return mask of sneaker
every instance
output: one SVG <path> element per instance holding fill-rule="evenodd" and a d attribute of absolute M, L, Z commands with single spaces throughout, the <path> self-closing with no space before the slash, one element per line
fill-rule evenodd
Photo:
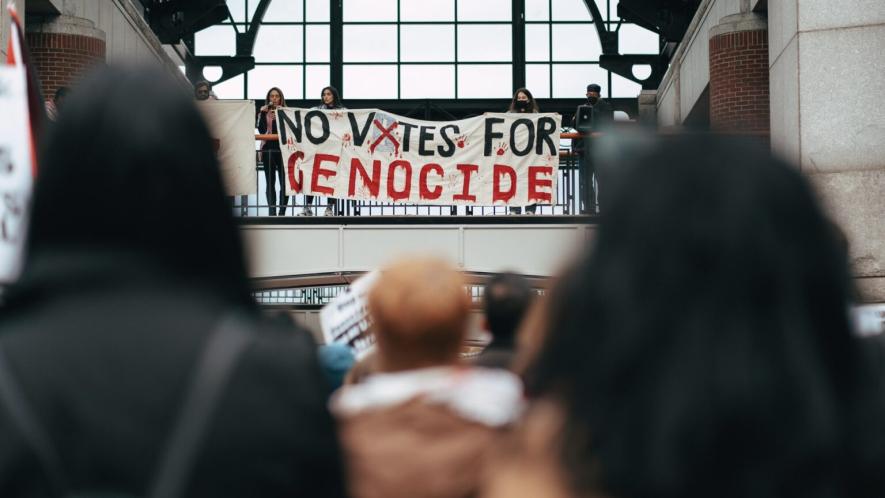
<path fill-rule="evenodd" d="M 327 206 L 324 212 L 324 216 L 328 216 L 327 217 L 331 216 L 335 216 L 334 210 L 331 206 Z"/>
<path fill-rule="evenodd" d="M 513 207 L 509 208 L 509 214 L 512 215 L 520 215 L 521 213 L 521 208 L 517 207 Z"/>
<path fill-rule="evenodd" d="M 313 216 L 314 213 L 313 212 L 310 207 L 305 207 L 301 214 L 301 216 Z"/>

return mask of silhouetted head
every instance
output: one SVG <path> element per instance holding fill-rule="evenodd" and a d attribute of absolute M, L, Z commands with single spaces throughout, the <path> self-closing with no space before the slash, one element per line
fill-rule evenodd
<path fill-rule="evenodd" d="M 755 144 L 708 136 L 675 136 L 619 165 L 606 188 L 610 201 L 588 257 L 561 282 L 548 335 L 530 378 L 539 383 L 535 389 L 562 402 L 567 420 L 562 439 L 562 459 L 576 487 L 622 498 L 679 497 L 876 496 L 865 488 L 882 481 L 874 467 L 882 463 L 884 414 L 880 394 L 870 386 L 869 367 L 849 326 L 848 301 L 851 287 L 846 255 L 803 176 Z"/>
<path fill-rule="evenodd" d="M 466 330 L 470 301 L 465 289 L 465 282 L 461 274 L 447 262 L 434 258 L 411 258 L 395 263 L 384 270 L 370 291 L 368 299 L 369 312 L 372 317 L 378 351 L 378 367 L 384 371 L 395 371 L 453 364 L 457 362 L 460 349 Z"/>
<path fill-rule="evenodd" d="M 532 300 L 533 295 L 531 287 L 527 279 L 521 275 L 506 272 L 494 275 L 485 286 L 483 296 L 484 311 L 488 329 L 493 337 L 493 344 L 509 346 L 513 344 L 516 332 Z"/>
<path fill-rule="evenodd" d="M 229 211 L 209 133 L 186 88 L 158 68 L 105 67 L 90 75 L 68 96 L 66 108 L 46 140 L 37 177 L 28 244 L 28 265 L 43 255 L 63 255 L 70 252 L 131 254 L 163 267 L 175 278 L 213 289 L 217 294 L 238 302 L 250 302 L 240 238 Z"/>

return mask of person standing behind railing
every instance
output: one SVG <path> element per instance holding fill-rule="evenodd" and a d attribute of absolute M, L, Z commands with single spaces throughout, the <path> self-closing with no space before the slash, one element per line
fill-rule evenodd
<path fill-rule="evenodd" d="M 261 156 L 264 169 L 266 184 L 266 197 L 270 216 L 275 216 L 276 198 L 275 181 L 274 174 L 280 182 L 279 215 L 284 215 L 289 200 L 286 194 L 285 173 L 285 168 L 282 161 L 279 142 L 275 140 L 266 140 L 261 147 Z M 267 92 L 265 105 L 260 108 L 258 115 L 256 126 L 260 134 L 274 134 L 278 133 L 275 110 L 278 107 L 285 107 L 286 105 L 282 91 L 278 87 L 273 87 Z"/>
<path fill-rule="evenodd" d="M 322 89 L 321 94 L 321 104 L 314 107 L 313 109 L 322 109 L 326 110 L 345 109 L 345 107 L 341 104 L 338 90 L 332 86 L 327 86 Z M 305 216 L 313 216 L 312 206 L 315 195 L 305 195 L 305 207 L 302 214 Z M 336 199 L 329 197 L 327 200 L 327 206 L 324 213 L 325 216 L 334 216 L 336 213 Z"/>
<path fill-rule="evenodd" d="M 537 103 L 529 90 L 525 88 L 518 88 L 514 94 L 510 105 L 507 111 L 509 113 L 536 113 L 540 112 L 539 107 Z M 526 214 L 535 214 L 537 208 L 537 204 L 526 205 Z M 522 208 L 520 207 L 509 207 L 510 214 L 522 214 Z"/>

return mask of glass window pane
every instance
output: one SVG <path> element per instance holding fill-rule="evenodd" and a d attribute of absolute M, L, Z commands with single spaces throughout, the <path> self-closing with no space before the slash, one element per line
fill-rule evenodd
<path fill-rule="evenodd" d="M 550 61 L 550 49 L 549 28 L 549 24 L 527 24 L 525 28 L 525 43 L 526 41 L 525 53 L 526 61 Z"/>
<path fill-rule="evenodd" d="M 395 22 L 397 19 L 397 0 L 343 0 L 343 19 L 345 22 L 390 21 Z"/>
<path fill-rule="evenodd" d="M 303 0 L 272 0 L 267 9 L 263 18 L 263 22 L 299 22 L 303 21 Z M 251 0 L 251 4 L 257 0 Z"/>
<path fill-rule="evenodd" d="M 455 98 L 455 74 L 454 65 L 411 65 L 403 64 L 401 68 L 401 93 L 400 98 L 408 99 L 413 98 Z"/>
<path fill-rule="evenodd" d="M 309 22 L 329 22 L 330 20 L 329 0 L 306 0 L 306 20 Z"/>
<path fill-rule="evenodd" d="M 234 55 L 236 50 L 235 32 L 233 26 L 229 25 L 216 25 L 202 30 L 195 33 L 195 55 L 204 55 L 215 56 L 219 55 L 228 56 Z"/>
<path fill-rule="evenodd" d="M 303 53 L 302 26 L 284 26 L 264 25 L 258 30 L 254 50 L 255 62 L 302 62 Z"/>
<path fill-rule="evenodd" d="M 637 83 L 613 73 L 611 74 L 612 80 L 611 97 L 624 97 L 635 98 L 638 96 L 642 89 L 641 85 Z"/>
<path fill-rule="evenodd" d="M 306 60 L 309 62 L 326 62 L 330 61 L 330 49 L 329 45 L 330 39 L 330 30 L 329 25 L 306 25 Z"/>
<path fill-rule="evenodd" d="M 659 38 L 657 34 L 634 24 L 623 24 L 619 31 L 619 51 L 623 54 L 659 54 Z"/>
<path fill-rule="evenodd" d="M 344 65 L 343 70 L 344 92 L 348 99 L 390 99 L 397 98 L 397 66 L 393 65 Z"/>
<path fill-rule="evenodd" d="M 511 0 L 457 0 L 457 14 L 459 20 L 470 21 L 510 21 L 512 12 L 512 4 Z"/>
<path fill-rule="evenodd" d="M 239 75 L 227 81 L 213 85 L 213 91 L 219 99 L 244 99 L 244 75 Z"/>
<path fill-rule="evenodd" d="M 397 61 L 397 37 L 395 25 L 344 25 L 343 30 L 343 56 L 344 62 L 376 62 Z"/>
<path fill-rule="evenodd" d="M 526 64 L 526 86 L 532 93 L 535 98 L 550 98 L 550 66 L 547 64 Z"/>
<path fill-rule="evenodd" d="M 555 21 L 591 21 L 592 19 L 588 7 L 584 4 L 583 0 L 552 0 L 552 19 Z"/>
<path fill-rule="evenodd" d="M 512 45 L 510 25 L 458 25 L 458 61 L 510 61 Z"/>
<path fill-rule="evenodd" d="M 269 89 L 276 86 L 281 90 L 285 99 L 296 100 L 303 99 L 302 66 L 262 66 L 258 65 L 248 73 L 248 98 L 263 102 Z"/>
<path fill-rule="evenodd" d="M 549 20 L 549 0 L 525 0 L 525 19 L 528 21 L 545 21 Z"/>
<path fill-rule="evenodd" d="M 458 98 L 508 98 L 512 96 L 512 65 L 508 64 L 498 65 L 458 65 Z"/>
<path fill-rule="evenodd" d="M 454 61 L 454 25 L 402 25 L 400 29 L 400 53 L 401 61 Z"/>
<path fill-rule="evenodd" d="M 454 0 L 400 0 L 400 21 L 450 21 L 454 20 Z"/>
<path fill-rule="evenodd" d="M 315 99 L 317 100 L 317 105 L 319 105 L 322 89 L 330 85 L 330 70 L 329 65 L 306 65 L 305 99 L 309 101 Z"/>
<path fill-rule="evenodd" d="M 235 22 L 245 22 L 245 0 L 227 0 L 226 3 L 231 14 Z"/>
<path fill-rule="evenodd" d="M 591 24 L 564 24 L 553 26 L 553 61 L 597 61 L 601 53 L 601 47 L 595 27 Z"/>
<path fill-rule="evenodd" d="M 552 98 L 584 98 L 586 94 L 586 86 L 591 83 L 595 83 L 601 86 L 603 96 L 608 95 L 607 75 L 607 71 L 594 64 L 554 64 L 552 68 L 553 85 L 552 92 Z"/>

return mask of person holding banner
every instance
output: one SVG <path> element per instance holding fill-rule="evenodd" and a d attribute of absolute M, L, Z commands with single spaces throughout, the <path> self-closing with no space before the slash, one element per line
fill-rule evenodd
<path fill-rule="evenodd" d="M 526 88 L 518 88 L 514 94 L 510 105 L 507 111 L 509 113 L 536 113 L 540 112 L 539 106 L 530 91 Z M 537 208 L 537 204 L 526 205 L 526 214 L 535 214 Z M 517 207 L 510 207 L 510 214 L 521 214 L 523 208 Z"/>
<path fill-rule="evenodd" d="M 322 89 L 321 94 L 321 103 L 312 109 L 328 110 L 341 109 L 347 109 L 340 103 L 340 96 L 338 90 L 332 86 L 327 86 Z M 305 195 L 305 208 L 302 214 L 305 216 L 313 216 L 312 208 L 313 202 L 315 196 L 311 195 Z M 336 199 L 329 197 L 327 200 L 327 206 L 324 213 L 325 216 L 334 216 L 336 213 Z"/>
<path fill-rule="evenodd" d="M 281 155 L 279 141 L 273 140 L 266 140 L 261 147 L 261 154 L 266 183 L 266 197 L 268 206 L 269 216 L 275 216 L 276 199 L 275 174 L 280 184 L 279 208 L 278 215 L 284 215 L 289 199 L 286 193 L 285 170 Z M 273 87 L 267 92 L 265 104 L 259 111 L 256 126 L 260 134 L 275 134 L 279 132 L 276 120 L 276 108 L 287 106 L 282 92 L 278 87 Z"/>

